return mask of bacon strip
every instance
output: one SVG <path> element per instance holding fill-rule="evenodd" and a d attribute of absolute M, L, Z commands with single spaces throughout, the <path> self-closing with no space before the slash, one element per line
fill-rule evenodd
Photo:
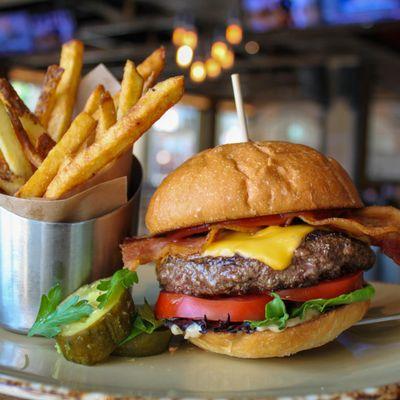
<path fill-rule="evenodd" d="M 168 237 L 147 237 L 126 239 L 121 246 L 124 266 L 134 271 L 139 265 L 144 264 L 161 259 L 168 254 L 175 254 L 188 255 L 197 253 L 207 245 L 212 242 L 219 229 L 213 229 L 209 230 L 208 235 L 176 239 Z"/>
<path fill-rule="evenodd" d="M 319 218 L 314 215 L 298 215 L 302 220 L 307 223 L 314 226 L 326 226 L 349 234 L 360 239 L 369 241 L 372 245 L 380 247 L 383 253 L 390 257 L 398 264 L 400 264 L 400 210 L 393 207 L 372 206 L 359 209 L 348 211 L 345 218 L 329 217 L 331 218 Z"/>
<path fill-rule="evenodd" d="M 306 223 L 313 226 L 325 226 L 335 230 L 341 231 L 380 247 L 384 253 L 393 259 L 396 263 L 400 264 L 400 211 L 392 207 L 382 207 L 374 206 L 360 209 L 348 210 L 327 210 L 308 212 L 290 213 L 210 224 L 175 231 L 165 236 L 126 239 L 121 247 L 125 266 L 133 270 L 139 265 L 154 261 L 160 260 L 168 254 L 174 254 L 187 255 L 201 252 L 207 245 L 213 241 L 220 231 L 226 229 L 238 231 L 254 231 L 263 226 L 274 225 L 289 225 L 295 218 L 299 218 Z M 207 233 L 207 235 L 199 236 L 192 236 Z"/>

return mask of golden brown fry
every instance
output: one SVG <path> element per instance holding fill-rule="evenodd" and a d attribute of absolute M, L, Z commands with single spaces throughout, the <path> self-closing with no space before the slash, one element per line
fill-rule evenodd
<path fill-rule="evenodd" d="M 35 148 L 38 154 L 44 159 L 52 148 L 54 147 L 55 143 L 47 133 L 44 133 L 38 137 Z M 26 132 L 30 132 L 29 127 L 30 129 L 30 124 L 23 124 L 23 126 Z"/>
<path fill-rule="evenodd" d="M 137 70 L 144 80 L 146 81 L 153 71 L 155 75 L 154 79 L 156 80 L 165 67 L 165 50 L 163 46 L 157 49 L 140 64 L 138 65 Z"/>
<path fill-rule="evenodd" d="M 1 151 L 0 152 L 0 178 L 2 179 L 9 180 L 12 176 L 13 174 L 8 165 Z"/>
<path fill-rule="evenodd" d="M 146 90 L 143 89 L 142 93 L 145 93 L 149 87 L 154 85 L 158 77 L 163 70 L 165 66 L 165 50 L 163 46 L 157 49 L 140 64 L 137 66 L 137 70 L 145 83 L 147 88 Z M 117 92 L 114 96 L 114 101 L 117 112 L 119 108 L 119 99 L 121 92 Z"/>
<path fill-rule="evenodd" d="M 42 159 L 46 156 L 55 143 L 48 135 L 36 116 L 32 114 L 20 98 L 11 85 L 6 79 L 2 78 L 0 80 L 0 99 L 8 109 L 12 110 L 12 113 L 18 117 L 24 130 L 28 136 L 29 140 L 33 147 Z"/>
<path fill-rule="evenodd" d="M 108 91 L 103 94 L 98 111 L 99 111 L 97 127 L 96 128 L 95 141 L 99 141 L 108 129 L 116 123 L 116 114 L 113 99 Z"/>
<path fill-rule="evenodd" d="M 118 109 L 117 114 L 117 120 L 121 119 L 128 111 L 131 107 L 137 103 L 142 94 L 143 86 L 143 79 L 136 69 L 135 64 L 131 61 L 127 60 L 124 70 L 123 79 L 121 85 L 121 89 L 119 97 Z"/>
<path fill-rule="evenodd" d="M 105 93 L 105 89 L 103 85 L 98 85 L 92 92 L 88 98 L 85 104 L 83 111 L 90 115 L 98 122 L 99 116 L 99 108 L 101 101 L 102 97 Z M 93 132 L 82 144 L 79 150 L 83 149 L 87 147 L 94 142 L 95 138 L 96 132 Z"/>
<path fill-rule="evenodd" d="M 74 106 L 81 73 L 83 57 L 83 46 L 82 42 L 73 39 L 72 41 L 65 43 L 62 47 L 60 62 L 60 66 L 65 70 L 58 85 L 56 91 L 56 101 L 52 111 L 48 126 L 48 132 L 54 141 L 58 142 L 70 126 Z"/>
<path fill-rule="evenodd" d="M 44 159 L 37 153 L 30 141 L 15 111 L 11 108 L 5 105 L 10 121 L 13 127 L 14 132 L 20 143 L 24 152 L 26 157 L 35 168 L 38 168 Z"/>
<path fill-rule="evenodd" d="M 9 195 L 14 195 L 26 181 L 24 179 L 20 177 L 15 176 L 8 180 L 1 178 L 0 179 L 0 190 L 5 193 Z"/>
<path fill-rule="evenodd" d="M 1 128 L 0 133 L 0 149 L 10 171 L 15 175 L 27 179 L 32 175 L 32 167 L 25 154 L 22 146 L 16 134 L 6 107 L 1 100 L 0 103 L 0 124 Z"/>
<path fill-rule="evenodd" d="M 125 152 L 144 133 L 150 128 L 152 124 L 160 118 L 164 113 L 168 109 L 179 101 L 183 94 L 184 88 L 184 80 L 182 76 L 168 79 L 160 83 L 150 90 L 140 99 L 136 105 L 129 110 L 128 114 L 111 127 L 98 142 L 96 142 L 76 155 L 72 162 L 59 171 L 57 175 L 49 185 L 44 196 L 49 199 L 57 199 L 76 186 L 84 182 L 100 170 L 110 162 Z"/>
<path fill-rule="evenodd" d="M 118 111 L 118 107 L 120 94 L 120 91 L 119 91 L 113 95 L 113 99 L 116 112 Z"/>
<path fill-rule="evenodd" d="M 38 167 L 41 163 L 43 159 L 36 151 L 34 147 L 31 143 L 27 134 L 23 127 L 19 118 L 19 115 L 24 115 L 24 109 L 26 107 L 15 91 L 7 80 L 1 78 L 0 83 L 0 98 L 4 105 L 13 129 L 14 133 L 18 139 L 27 158 L 33 166 Z"/>
<path fill-rule="evenodd" d="M 0 152 L 0 190 L 5 193 L 9 195 L 14 195 L 17 190 L 24 184 L 26 180 L 13 174 L 8 165 L 1 151 Z"/>
<path fill-rule="evenodd" d="M 84 108 L 84 112 L 88 113 L 89 115 L 93 115 L 97 110 L 100 104 L 102 96 L 104 95 L 105 91 L 105 89 L 103 85 L 98 85 L 90 95 L 85 104 Z"/>
<path fill-rule="evenodd" d="M 47 128 L 51 113 L 54 107 L 56 100 L 56 90 L 59 83 L 64 70 L 57 65 L 52 65 L 48 67 L 45 77 L 42 90 L 35 109 L 35 114 L 38 119 L 44 128 L 47 129 Z"/>
<path fill-rule="evenodd" d="M 154 71 L 152 71 L 152 72 L 149 76 L 145 81 L 143 87 L 143 94 L 144 94 L 152 87 L 153 87 L 156 81 L 156 75 Z"/>
<path fill-rule="evenodd" d="M 17 192 L 16 196 L 24 198 L 42 197 L 51 181 L 56 176 L 59 169 L 65 158 L 70 156 L 76 152 L 80 146 L 92 132 L 96 125 L 96 121 L 86 113 L 83 112 L 77 116 L 67 131 L 57 144 L 55 145 L 41 165 L 21 189 Z"/>

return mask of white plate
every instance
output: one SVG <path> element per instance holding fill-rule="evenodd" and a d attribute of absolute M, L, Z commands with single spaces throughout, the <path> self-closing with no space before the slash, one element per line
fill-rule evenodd
<path fill-rule="evenodd" d="M 104 398 L 108 396 L 150 396 L 160 398 L 257 398 L 317 395 L 363 390 L 373 393 L 376 387 L 400 381 L 400 321 L 381 324 L 353 327 L 333 342 L 321 348 L 312 350 L 285 359 L 251 360 L 235 359 L 205 352 L 187 345 L 172 353 L 132 360 L 121 358 L 112 358 L 106 363 L 90 367 L 70 363 L 55 352 L 53 341 L 40 338 L 30 338 L 0 330 L 0 393 L 27 398 L 76 398 Z M 395 313 L 400 311 L 400 286 L 394 285 L 376 284 L 377 293 L 370 316 Z M 400 390 L 393 385 L 389 390 Z"/>

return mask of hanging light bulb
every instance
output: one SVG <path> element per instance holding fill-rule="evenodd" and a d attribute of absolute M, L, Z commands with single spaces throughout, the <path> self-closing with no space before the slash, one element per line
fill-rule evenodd
<path fill-rule="evenodd" d="M 229 43 L 233 45 L 237 45 L 241 43 L 243 36 L 243 31 L 242 27 L 239 23 L 235 22 L 236 23 L 231 23 L 226 27 L 226 31 L 225 33 L 226 39 Z"/>
<path fill-rule="evenodd" d="M 201 82 L 205 80 L 206 76 L 206 71 L 204 63 L 201 61 L 196 61 L 191 65 L 190 72 L 190 78 L 195 82 Z"/>
<path fill-rule="evenodd" d="M 211 51 L 211 56 L 216 60 L 219 62 L 224 59 L 228 51 L 228 48 L 225 42 L 218 40 L 212 44 Z"/>
<path fill-rule="evenodd" d="M 187 45 L 183 45 L 179 47 L 178 48 L 176 52 L 176 62 L 180 67 L 184 68 L 188 67 L 191 63 L 193 58 L 193 51 L 191 47 Z"/>
<path fill-rule="evenodd" d="M 194 49 L 197 47 L 198 41 L 198 36 L 196 30 L 193 28 L 189 28 L 191 29 L 186 29 L 182 40 L 182 44 L 185 45 L 186 45 Z"/>
<path fill-rule="evenodd" d="M 228 50 L 225 56 L 221 61 L 220 63 L 221 63 L 222 68 L 227 69 L 233 68 L 235 57 L 234 53 L 232 49 L 228 49 Z"/>
<path fill-rule="evenodd" d="M 245 49 L 247 53 L 253 55 L 257 53 L 260 49 L 260 48 L 259 44 L 255 41 L 248 41 L 245 45 Z"/>
<path fill-rule="evenodd" d="M 221 67 L 220 65 L 214 58 L 210 57 L 206 60 L 205 64 L 207 75 L 210 78 L 215 78 L 219 76 L 221 72 Z"/>
<path fill-rule="evenodd" d="M 180 26 L 176 26 L 173 31 L 172 37 L 172 41 L 175 46 L 180 46 L 183 44 L 183 40 L 186 33 L 186 29 L 184 27 Z"/>

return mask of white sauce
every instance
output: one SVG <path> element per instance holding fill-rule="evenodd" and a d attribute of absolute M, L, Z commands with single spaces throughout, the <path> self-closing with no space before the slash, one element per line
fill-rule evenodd
<path fill-rule="evenodd" d="M 201 326 L 196 323 L 193 323 L 187 327 L 185 331 L 184 339 L 195 338 L 197 338 L 201 336 Z"/>
<path fill-rule="evenodd" d="M 188 326 L 184 333 L 180 327 L 175 324 L 170 327 L 171 333 L 174 335 L 180 335 L 184 334 L 184 339 L 195 338 L 197 338 L 201 336 L 201 326 L 196 323 L 192 323 L 192 324 Z"/>
<path fill-rule="evenodd" d="M 174 324 L 170 327 L 171 334 L 172 333 L 174 335 L 182 335 L 184 333 L 180 328 L 178 325 Z"/>

